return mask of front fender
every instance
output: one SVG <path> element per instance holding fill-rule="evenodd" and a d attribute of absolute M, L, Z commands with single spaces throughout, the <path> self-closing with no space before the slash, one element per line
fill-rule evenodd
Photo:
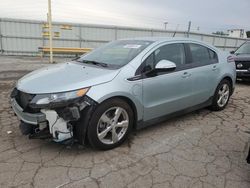
<path fill-rule="evenodd" d="M 99 104 L 106 100 L 110 98 L 117 97 L 123 97 L 128 99 L 133 102 L 134 105 L 136 109 L 137 115 L 137 121 L 142 120 L 143 116 L 142 94 L 142 82 L 140 81 L 136 81 L 135 83 L 127 81 L 128 80 L 125 80 L 121 81 L 114 81 L 94 86 L 88 91 L 87 95 L 94 100 Z"/>

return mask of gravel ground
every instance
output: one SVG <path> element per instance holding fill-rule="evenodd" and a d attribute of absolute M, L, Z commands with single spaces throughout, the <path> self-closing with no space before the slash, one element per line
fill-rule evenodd
<path fill-rule="evenodd" d="M 21 134 L 18 127 L 19 123 L 10 108 L 9 101 L 9 93 L 18 78 L 30 71 L 46 65 L 48 60 L 35 57 L 10 57 L 0 56 L 0 182 L 0 187 L 105 187 L 109 188 L 128 187 L 180 188 L 184 187 L 191 188 L 250 188 L 250 166 L 245 162 L 248 137 L 245 131 L 250 129 L 250 83 L 238 83 L 234 94 L 225 110 L 220 112 L 212 112 L 206 109 L 200 110 L 150 127 L 133 133 L 127 142 L 120 147 L 109 151 L 97 151 L 87 147 L 83 147 L 76 144 L 71 147 L 43 140 L 30 140 Z M 58 63 L 64 59 L 57 59 Z"/>

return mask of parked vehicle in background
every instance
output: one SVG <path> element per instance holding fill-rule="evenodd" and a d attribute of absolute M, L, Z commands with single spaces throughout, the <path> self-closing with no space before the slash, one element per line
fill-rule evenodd
<path fill-rule="evenodd" d="M 21 121 L 20 127 L 24 134 L 28 134 L 33 138 L 45 138 L 49 136 L 57 142 L 61 142 L 70 139 L 76 139 L 83 144 L 87 138 L 92 147 L 103 149 L 111 149 L 123 143 L 132 129 L 138 129 L 175 116 L 209 106 L 213 110 L 217 111 L 225 108 L 234 90 L 236 75 L 234 59 L 230 58 L 229 54 L 209 45 L 196 40 L 177 38 L 139 38 L 137 39 L 125 39 L 112 42 L 85 55 L 76 60 L 63 64 L 55 65 L 32 72 L 19 80 L 11 95 L 12 108 Z"/>
<path fill-rule="evenodd" d="M 236 57 L 235 56 L 236 70 L 237 74 L 237 78 L 245 80 L 250 80 L 250 41 L 248 41 L 241 45 L 235 52 L 231 52 L 234 53 Z"/>
<path fill-rule="evenodd" d="M 246 160 L 249 165 L 250 163 L 250 141 L 249 141 L 247 146 L 248 152 Z M 250 133 L 249 132 L 249 134 L 250 134 Z"/>

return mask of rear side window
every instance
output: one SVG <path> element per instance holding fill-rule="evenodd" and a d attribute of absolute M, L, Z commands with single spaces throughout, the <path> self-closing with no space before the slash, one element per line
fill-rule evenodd
<path fill-rule="evenodd" d="M 208 48 L 205 47 L 201 45 L 195 44 L 189 44 L 190 48 L 190 50 L 192 58 L 192 63 L 203 64 L 209 64 L 210 62 L 210 54 Z"/>
<path fill-rule="evenodd" d="M 216 63 L 218 63 L 218 58 L 217 53 L 210 49 L 204 46 L 197 44 L 189 44 L 191 56 L 191 63 L 194 63 L 198 65 L 206 65 Z"/>

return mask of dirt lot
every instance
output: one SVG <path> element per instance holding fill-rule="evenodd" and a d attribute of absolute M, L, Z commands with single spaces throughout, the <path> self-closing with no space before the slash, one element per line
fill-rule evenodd
<path fill-rule="evenodd" d="M 46 65 L 46 59 L 43 64 L 39 58 L 28 58 L 6 57 L 0 56 L 0 177 L 0 187 L 110 187 L 145 187 L 179 188 L 183 187 L 196 188 L 210 188 L 215 187 L 222 188 L 250 188 L 250 166 L 245 162 L 246 154 L 246 144 L 250 136 L 243 132 L 250 129 L 250 83 L 238 83 L 234 94 L 227 108 L 221 112 L 211 112 L 205 109 L 138 131 L 132 135 L 128 141 L 120 147 L 109 151 L 96 151 L 88 147 L 83 147 L 76 144 L 70 148 L 66 146 L 43 140 L 30 140 L 26 137 L 21 135 L 18 127 L 19 123 L 10 108 L 9 101 L 9 93 L 18 78 L 30 71 Z M 7 131 L 13 131 L 9 135 Z"/>

